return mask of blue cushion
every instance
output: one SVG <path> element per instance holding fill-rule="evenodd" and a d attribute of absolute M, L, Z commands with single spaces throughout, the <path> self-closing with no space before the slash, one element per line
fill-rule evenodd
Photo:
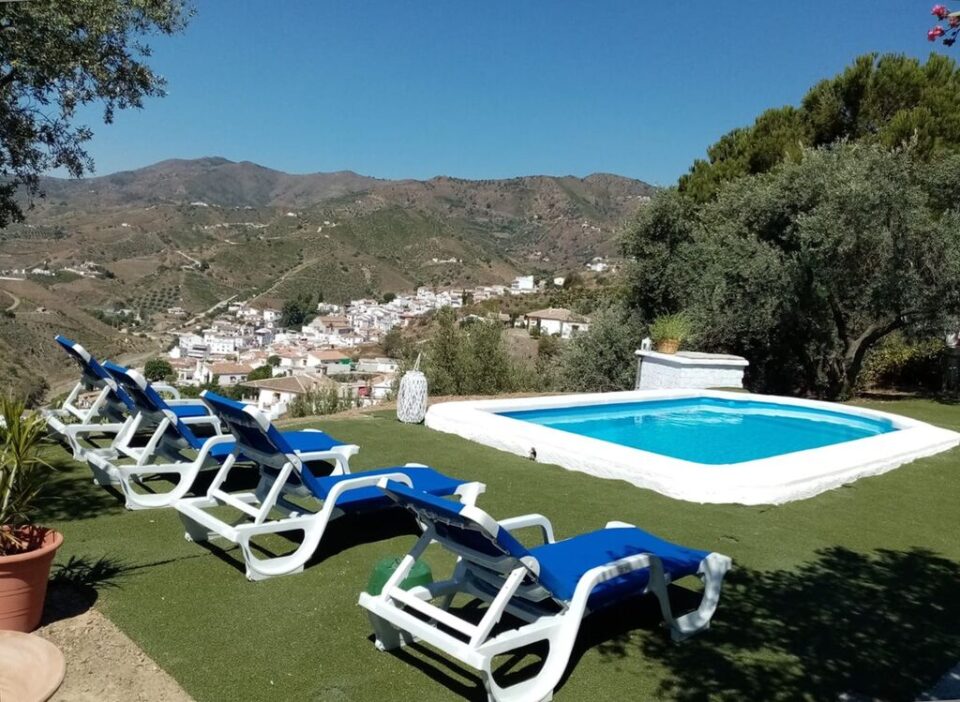
<path fill-rule="evenodd" d="M 321 431 L 292 431 L 283 433 L 284 437 L 289 445 L 297 452 L 304 452 L 325 451 L 343 444 Z M 214 446 L 210 453 L 211 457 L 222 461 L 235 449 L 235 440 Z"/>
<path fill-rule="evenodd" d="M 208 416 L 209 414 L 206 406 L 199 402 L 195 404 L 181 405 L 172 405 L 171 408 L 179 419 L 193 417 Z"/>
<path fill-rule="evenodd" d="M 447 476 L 430 468 L 418 467 L 392 467 L 344 475 L 330 476 L 318 478 L 309 471 L 304 471 L 303 482 L 318 499 L 325 499 L 334 485 L 352 478 L 363 477 L 393 473 L 401 473 L 410 477 L 414 490 L 436 496 L 444 496 L 453 495 L 458 487 L 466 481 Z M 375 485 L 367 487 L 350 490 L 340 496 L 337 501 L 337 507 L 359 510 L 377 509 L 389 506 L 394 503 L 381 489 Z M 458 504 L 451 503 L 454 508 L 460 508 Z"/>
<path fill-rule="evenodd" d="M 579 535 L 566 540 L 533 548 L 529 551 L 540 563 L 540 581 L 557 599 L 570 601 L 580 579 L 590 569 L 636 554 L 653 553 L 661 558 L 665 572 L 674 580 L 697 572 L 700 563 L 709 553 L 676 545 L 637 528 L 610 528 Z M 640 594 L 649 581 L 649 569 L 641 569 L 610 580 L 597 586 L 590 597 L 590 607 L 597 608 L 630 594 Z"/>

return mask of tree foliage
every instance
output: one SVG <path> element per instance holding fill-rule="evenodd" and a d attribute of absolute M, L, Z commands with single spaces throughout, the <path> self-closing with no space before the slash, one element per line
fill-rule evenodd
<path fill-rule="evenodd" d="M 151 52 L 143 39 L 152 34 L 172 35 L 183 28 L 191 12 L 182 0 L 108 0 L 65 2 L 57 0 L 0 3 L 0 181 L 0 227 L 24 217 L 14 195 L 21 186 L 31 198 L 40 192 L 40 174 L 61 167 L 76 178 L 93 170 L 93 163 L 84 146 L 93 134 L 88 126 L 76 123 L 77 108 L 94 102 L 103 106 L 103 120 L 110 124 L 116 110 L 142 106 L 145 98 L 163 95 L 164 81 L 145 63 Z"/>
<path fill-rule="evenodd" d="M 700 204 L 676 190 L 665 191 L 640 215 L 624 240 L 625 253 L 632 259 L 632 306 L 644 318 L 682 309 L 692 310 L 696 321 L 695 332 L 703 348 L 741 353 L 750 359 L 753 386 L 773 392 L 802 392 L 834 398 L 847 396 L 854 386 L 868 350 L 896 330 L 938 329 L 945 316 L 960 308 L 960 153 L 933 158 L 919 145 L 892 150 L 881 144 L 842 143 L 819 149 L 805 149 L 763 174 L 740 178 L 722 186 L 712 200 Z"/>
<path fill-rule="evenodd" d="M 314 314 L 315 307 L 312 303 L 312 299 L 310 295 L 302 295 L 286 301 L 281 310 L 280 326 L 284 328 L 294 328 L 304 326 Z"/>
<path fill-rule="evenodd" d="M 425 348 L 424 371 L 427 377 L 431 394 L 438 395 L 494 394 L 515 389 L 519 371 L 505 351 L 500 324 L 488 321 L 476 321 L 462 328 L 452 310 L 442 309 L 436 315 L 434 333 Z"/>
<path fill-rule="evenodd" d="M 273 366 L 266 364 L 252 370 L 247 377 L 247 381 L 252 381 L 265 379 L 269 379 L 273 377 Z"/>
<path fill-rule="evenodd" d="M 618 303 L 593 313 L 588 331 L 576 335 L 567 342 L 561 357 L 561 382 L 564 390 L 584 392 L 601 392 L 634 389 L 636 362 L 635 353 L 643 336 L 644 328 L 638 315 Z"/>
<path fill-rule="evenodd" d="M 838 76 L 818 83 L 806 94 L 799 107 L 785 107 L 769 110 L 760 115 L 752 126 L 733 130 L 708 149 L 707 159 L 696 161 L 679 183 L 679 190 L 699 203 L 714 197 L 723 183 L 742 176 L 767 172 L 782 161 L 799 158 L 804 148 L 831 144 L 840 140 L 859 141 L 897 147 L 913 142 L 913 153 L 917 158 L 929 159 L 945 152 L 960 150 L 960 70 L 951 58 L 933 53 L 925 63 L 905 56 L 869 54 L 858 58 Z"/>
<path fill-rule="evenodd" d="M 168 380 L 175 378 L 176 376 L 172 366 L 166 359 L 160 358 L 152 358 L 145 363 L 144 370 L 144 375 L 146 379 L 152 382 Z"/>

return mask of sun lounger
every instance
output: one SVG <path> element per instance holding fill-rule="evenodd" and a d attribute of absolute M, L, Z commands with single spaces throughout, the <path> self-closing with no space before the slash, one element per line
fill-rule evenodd
<path fill-rule="evenodd" d="M 124 493 L 127 509 L 143 509 L 170 506 L 189 492 L 201 470 L 218 468 L 234 451 L 237 442 L 231 434 L 222 434 L 220 419 L 203 403 L 206 412 L 201 416 L 183 418 L 178 416 L 175 408 L 165 401 L 137 371 L 120 367 L 108 362 L 105 366 L 120 388 L 133 401 L 135 413 L 110 447 L 103 450 L 88 450 L 83 454 L 101 483 L 111 482 L 119 485 Z M 334 464 L 334 472 L 349 472 L 348 459 L 359 450 L 357 446 L 340 443 L 320 430 L 284 432 L 285 439 L 299 452 L 308 453 L 324 452 Z M 143 481 L 148 476 L 163 476 L 175 482 L 172 489 L 162 492 L 147 492 L 143 490 Z M 214 426 L 215 435 L 202 439 L 190 428 L 199 423 Z M 131 438 L 145 428 L 152 432 L 144 445 L 134 446 Z M 185 455 L 185 451 L 196 454 L 191 458 Z"/>
<path fill-rule="evenodd" d="M 641 593 L 653 592 L 674 639 L 679 640 L 707 628 L 718 603 L 722 580 L 732 561 L 726 556 L 678 546 L 630 525 L 612 521 L 604 529 L 555 542 L 550 521 L 538 514 L 498 522 L 478 508 L 419 493 L 395 482 L 384 480 L 380 486 L 391 499 L 410 510 L 424 527 L 423 534 L 378 595 L 361 594 L 359 604 L 368 611 L 375 633 L 377 647 L 385 651 L 419 639 L 480 672 L 490 699 L 499 702 L 533 702 L 550 699 L 567 666 L 583 618 L 592 610 L 615 605 Z M 493 658 L 544 640 L 550 645 L 541 669 L 532 678 L 503 687 L 493 679 Z M 459 558 L 451 579 L 408 590 L 399 587 L 418 557 L 435 541 Z M 687 575 L 698 575 L 706 585 L 699 608 L 678 618 L 672 614 L 666 584 Z M 479 623 L 474 623 L 450 610 L 452 598 L 462 592 L 489 604 Z M 528 550 L 510 532 L 526 527 L 540 527 L 546 543 Z M 496 632 L 495 628 L 506 613 L 519 620 L 519 625 Z"/>
<path fill-rule="evenodd" d="M 43 414 L 50 429 L 66 442 L 75 458 L 81 459 L 84 448 L 81 438 L 96 434 L 115 434 L 121 429 L 133 410 L 133 403 L 99 362 L 81 345 L 59 334 L 54 340 L 80 368 L 81 377 L 59 408 L 47 409 Z M 207 414 L 206 410 L 196 403 L 185 403 L 177 407 L 178 414 L 185 417 L 194 414 Z M 154 383 L 155 389 L 172 395 L 179 401 L 179 393 L 170 385 Z M 83 395 L 96 393 L 88 407 L 80 407 L 79 398 Z"/>
<path fill-rule="evenodd" d="M 240 546 L 246 566 L 246 577 L 253 580 L 300 572 L 317 548 L 330 521 L 347 513 L 379 510 L 394 505 L 376 486 L 385 476 L 431 494 L 446 496 L 457 495 L 467 504 L 472 504 L 485 487 L 481 484 L 449 477 L 425 466 L 411 464 L 351 474 L 318 475 L 309 466 L 312 461 L 329 460 L 330 452 L 297 451 L 286 435 L 274 428 L 265 415 L 257 409 L 205 392 L 202 396 L 237 440 L 233 453 L 226 458 L 204 497 L 181 499 L 174 505 L 182 517 L 188 540 L 201 541 L 221 537 Z M 240 455 L 258 463 L 263 478 L 255 492 L 228 493 L 222 488 Z M 302 533 L 302 542 L 287 555 L 260 557 L 251 546 L 251 539 L 260 535 Z M 242 520 L 228 522 L 210 512 L 212 508 L 226 506 L 240 512 Z M 288 500 L 284 492 L 290 492 L 317 505 L 316 512 Z"/>

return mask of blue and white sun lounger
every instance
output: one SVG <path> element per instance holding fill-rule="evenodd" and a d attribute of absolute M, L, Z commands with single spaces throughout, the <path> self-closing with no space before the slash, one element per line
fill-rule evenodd
<path fill-rule="evenodd" d="M 116 482 L 124 492 L 127 509 L 143 509 L 170 506 L 189 492 L 200 470 L 218 468 L 234 450 L 236 442 L 232 435 L 221 433 L 221 421 L 201 399 L 204 414 L 184 418 L 152 388 L 139 372 L 106 362 L 105 368 L 133 403 L 136 410 L 109 448 L 100 450 L 87 450 L 84 455 L 101 484 Z M 348 461 L 359 449 L 355 446 L 341 443 L 321 431 L 312 430 L 285 433 L 286 439 L 300 452 L 323 455 L 334 464 L 334 472 L 349 472 Z M 136 485 L 149 475 L 163 475 L 175 480 L 174 488 L 160 493 L 137 491 Z M 215 435 L 205 439 L 198 437 L 190 428 L 198 423 L 214 426 Z M 132 438 L 144 430 L 151 432 L 144 446 L 131 445 Z M 184 450 L 197 452 L 195 458 L 184 460 Z M 132 463 L 123 462 L 123 458 L 132 459 Z"/>
<path fill-rule="evenodd" d="M 727 556 L 678 546 L 625 523 L 611 522 L 604 529 L 555 542 L 551 523 L 542 515 L 528 515 L 498 522 L 474 505 L 462 505 L 418 492 L 386 479 L 380 485 L 392 500 L 412 511 L 426 530 L 378 595 L 361 594 L 359 604 L 368 610 L 379 650 L 389 650 L 418 639 L 480 671 L 490 699 L 499 702 L 533 702 L 550 699 L 565 670 L 582 620 L 591 611 L 617 604 L 630 597 L 650 591 L 658 598 L 662 614 L 676 641 L 707 628 L 718 603 L 723 577 L 733 562 Z M 492 678 L 493 657 L 542 641 L 550 645 L 540 671 L 532 678 L 502 687 Z M 459 557 L 451 579 L 404 591 L 400 586 L 416 560 L 433 541 Z M 667 583 L 688 575 L 699 575 L 706 585 L 699 608 L 680 617 L 673 616 L 667 592 Z M 455 594 L 462 592 L 489 603 L 481 622 L 474 624 L 449 610 Z M 510 534 L 513 530 L 534 526 L 542 530 L 545 544 L 528 550 Z M 524 624 L 495 633 L 494 628 L 506 612 Z M 440 597 L 439 606 L 430 601 Z"/>
<path fill-rule="evenodd" d="M 99 362 L 81 345 L 59 334 L 54 339 L 79 367 L 82 376 L 59 408 L 45 410 L 43 414 L 50 429 L 67 442 L 75 458 L 80 459 L 84 450 L 81 437 L 97 434 L 115 434 L 120 430 L 128 417 L 135 409 L 131 400 Z M 206 408 L 197 403 L 175 403 L 178 416 L 185 417 L 198 414 L 207 414 Z M 77 400 L 83 393 L 97 393 L 89 407 L 80 407 Z M 171 385 L 154 384 L 155 389 L 170 394 L 179 401 L 179 393 Z"/>
<path fill-rule="evenodd" d="M 240 546 L 245 561 L 247 578 L 254 580 L 300 572 L 316 550 L 330 521 L 349 512 L 364 512 L 394 505 L 376 486 L 385 477 L 431 494 L 445 496 L 458 495 L 466 504 L 472 504 L 484 489 L 484 484 L 451 478 L 425 466 L 411 464 L 350 474 L 345 469 L 343 473 L 319 477 L 307 465 L 310 461 L 328 460 L 329 452 L 298 452 L 287 436 L 273 427 L 265 415 L 256 408 L 206 392 L 202 396 L 236 439 L 236 446 L 217 474 L 204 497 L 182 499 L 174 505 L 185 524 L 187 540 L 204 541 L 218 536 Z M 222 487 L 240 454 L 257 463 L 264 478 L 255 492 L 227 493 Z M 265 558 L 255 555 L 250 539 L 258 536 L 302 532 L 302 543 L 290 554 Z M 228 505 L 241 513 L 241 522 L 227 522 L 207 510 Z M 315 512 L 285 499 L 284 491 L 320 504 Z"/>

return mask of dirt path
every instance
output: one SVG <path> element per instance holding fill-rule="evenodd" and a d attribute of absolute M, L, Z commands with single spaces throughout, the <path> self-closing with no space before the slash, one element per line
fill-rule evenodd
<path fill-rule="evenodd" d="M 50 700 L 56 702 L 193 702 L 170 675 L 157 666 L 137 645 L 96 609 L 97 594 L 93 583 L 96 579 L 96 568 L 81 570 L 63 569 L 52 578 L 48 590 L 41 626 L 35 633 L 58 646 L 66 660 L 66 672 L 63 684 Z"/>
<path fill-rule="evenodd" d="M 50 700 L 53 702 L 192 702 L 192 698 L 180 687 L 172 677 L 160 668 L 131 640 L 96 609 L 88 609 L 82 613 L 44 625 L 36 633 L 58 646 L 66 658 L 66 674 L 63 684 Z"/>
<path fill-rule="evenodd" d="M 3 292 L 7 294 L 12 300 L 12 304 L 7 307 L 6 310 L 8 312 L 12 312 L 18 308 L 21 303 L 21 299 L 16 295 L 9 291 L 4 289 Z"/>

